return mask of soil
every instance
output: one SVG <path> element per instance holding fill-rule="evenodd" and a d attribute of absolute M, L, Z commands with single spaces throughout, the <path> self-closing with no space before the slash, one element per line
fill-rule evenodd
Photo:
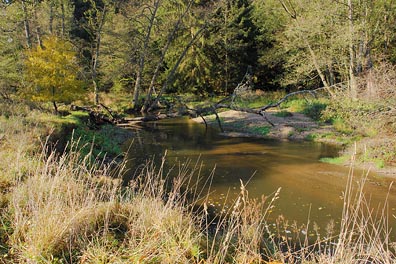
<path fill-rule="evenodd" d="M 320 124 L 303 114 L 299 113 L 291 113 L 284 117 L 279 115 L 280 111 L 266 111 L 266 118 L 275 126 L 273 126 L 261 116 L 254 114 L 231 110 L 219 113 L 224 132 L 222 134 L 232 137 L 255 137 L 268 138 L 280 140 L 312 140 L 330 144 L 345 145 L 336 139 L 335 135 L 340 134 L 330 125 L 324 124 Z M 366 162 L 355 164 L 360 168 L 370 169 L 381 175 L 391 178 L 396 178 L 396 166 L 387 166 L 384 168 L 379 168 L 372 164 Z M 214 115 L 204 117 L 208 125 L 218 126 Z M 351 146 L 347 147 L 341 155 L 349 155 L 351 151 Z M 201 117 L 192 119 L 196 122 L 204 123 Z"/>
<path fill-rule="evenodd" d="M 335 133 L 335 131 L 331 125 L 321 125 L 308 117 L 300 113 L 290 113 L 286 116 L 278 116 L 280 112 L 278 111 L 267 111 L 266 114 L 267 119 L 275 126 L 272 126 L 264 117 L 254 114 L 231 110 L 218 113 L 225 131 L 223 134 L 233 137 L 260 137 L 284 140 L 304 140 L 313 135 Z M 217 125 L 214 114 L 206 117 L 205 118 L 208 124 L 213 125 Z M 193 119 L 197 122 L 203 123 L 203 119 L 199 117 Z M 333 143 L 332 140 L 326 139 L 326 142 Z M 262 129 L 264 127 L 267 129 Z"/>

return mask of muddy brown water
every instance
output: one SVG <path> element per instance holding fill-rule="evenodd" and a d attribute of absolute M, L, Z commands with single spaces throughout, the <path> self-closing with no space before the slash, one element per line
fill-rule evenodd
<path fill-rule="evenodd" d="M 296 142 L 249 138 L 231 138 L 220 135 L 218 130 L 214 128 L 205 129 L 204 125 L 196 123 L 186 118 L 178 118 L 145 123 L 143 128 L 135 131 L 135 137 L 124 144 L 126 148 L 130 146 L 128 157 L 130 161 L 128 177 L 132 177 L 147 160 L 153 159 L 158 164 L 166 151 L 167 159 L 167 169 L 172 168 L 175 173 L 180 164 L 191 162 L 191 167 L 197 160 L 203 164 L 200 174 L 202 179 L 209 177 L 214 167 L 215 169 L 212 181 L 209 203 L 213 205 L 219 210 L 230 205 L 240 192 L 240 181 L 244 182 L 251 198 L 259 198 L 263 195 L 268 196 L 274 193 L 277 189 L 281 188 L 279 199 L 275 202 L 275 206 L 268 218 L 270 222 L 282 215 L 290 222 L 296 221 L 298 225 L 315 222 L 323 230 L 332 218 L 337 226 L 340 222 L 343 203 L 343 195 L 347 181 L 349 168 L 345 166 L 335 165 L 320 162 L 321 157 L 335 157 L 338 151 L 336 147 L 314 142 Z M 384 204 L 391 180 L 371 173 L 365 185 L 365 193 L 373 209 Z M 395 217 L 396 213 L 396 189 L 392 186 L 389 198 L 389 218 L 391 227 L 396 227 Z M 354 182 L 367 172 L 355 170 Z"/>

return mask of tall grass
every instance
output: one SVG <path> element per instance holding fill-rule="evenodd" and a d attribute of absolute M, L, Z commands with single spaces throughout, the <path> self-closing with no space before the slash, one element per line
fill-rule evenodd
<path fill-rule="evenodd" d="M 352 156 L 351 165 L 343 198 L 344 201 L 340 227 L 335 233 L 334 223 L 330 222 L 326 233 L 322 238 L 316 229 L 317 241 L 309 244 L 307 234 L 298 250 L 294 250 L 289 244 L 284 251 L 277 255 L 279 260 L 283 263 L 340 263 L 344 264 L 377 263 L 395 263 L 396 259 L 396 246 L 394 240 L 391 236 L 391 228 L 389 225 L 389 218 L 394 216 L 389 216 L 389 209 L 387 201 L 392 185 L 389 186 L 388 194 L 384 200 L 383 207 L 374 207 L 364 193 L 364 187 L 369 173 L 364 174 L 358 178 L 355 174 L 354 169 L 355 156 Z"/>
<path fill-rule="evenodd" d="M 43 153 L 39 158 L 39 163 L 33 170 L 28 178 L 19 182 L 13 190 L 9 214 L 12 231 L 9 238 L 10 252 L 10 261 L 49 263 L 55 262 L 110 263 L 179 263 L 194 262 L 199 256 L 200 232 L 190 212 L 185 209 L 185 199 L 180 190 L 180 185 L 176 179 L 169 193 L 165 186 L 161 167 L 157 173 L 150 165 L 143 175 L 127 188 L 122 188 L 120 178 L 121 168 L 116 175 L 112 175 L 110 167 L 99 160 L 93 165 L 89 156 L 82 157 L 76 148 L 71 148 L 68 152 L 58 156 L 55 152 Z"/>
<path fill-rule="evenodd" d="M 330 226 L 324 235 L 309 220 L 302 229 L 294 225 L 295 235 L 292 240 L 286 227 L 287 221 L 281 218 L 276 223 L 277 231 L 270 230 L 268 217 L 281 193 L 279 189 L 271 196 L 260 199 L 251 199 L 245 183 L 241 182 L 240 195 L 223 215 L 211 216 L 207 194 L 202 194 L 196 183 L 192 181 L 200 171 L 199 163 L 177 167 L 179 176 L 171 177 L 164 169 L 165 157 L 158 166 L 149 161 L 139 175 L 126 185 L 121 182 L 126 163 L 117 164 L 118 168 L 92 156 L 92 152 L 82 156 L 78 142 L 71 142 L 65 153 L 57 153 L 44 144 L 39 148 L 33 146 L 37 140 L 37 134 L 32 134 L 25 121 L 9 117 L 0 128 L 7 138 L 1 142 L 0 157 L 11 156 L 6 160 L 2 160 L 1 180 L 8 183 L 0 186 L 1 192 L 6 195 L 1 210 L 0 244 L 2 256 L 0 262 L 9 263 L 264 263 L 270 261 L 274 263 L 396 263 L 395 249 L 390 233 L 388 209 L 386 199 L 382 208 L 374 210 L 364 194 L 365 175 L 357 182 L 352 164 L 344 196 L 344 207 L 339 232 Z M 312 244 L 308 238 L 308 230 L 314 230 L 318 239 Z M 201 211 L 193 209 L 196 204 L 201 205 Z"/>

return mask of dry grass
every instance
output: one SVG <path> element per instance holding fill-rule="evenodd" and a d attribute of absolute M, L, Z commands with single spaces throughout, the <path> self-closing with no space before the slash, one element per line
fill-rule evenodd
<path fill-rule="evenodd" d="M 317 239 L 315 243 L 308 243 L 308 238 L 307 234 L 302 240 L 297 251 L 287 241 L 283 240 L 284 248 L 283 252 L 278 251 L 277 258 L 283 263 L 321 263 L 360 264 L 395 263 L 396 259 L 396 248 L 391 236 L 391 229 L 389 225 L 389 219 L 387 197 L 382 208 L 376 208 L 370 204 L 370 200 L 367 199 L 363 189 L 367 179 L 367 173 L 357 178 L 354 172 L 354 158 L 353 156 L 347 183 L 343 197 L 344 203 L 340 227 L 336 234 L 334 231 L 334 223 L 330 222 L 324 237 L 317 233 Z M 307 228 L 310 226 L 308 221 Z M 314 225 L 313 229 L 317 231 Z M 388 187 L 390 192 L 391 186 Z"/>
<path fill-rule="evenodd" d="M 1 117 L 1 131 L 7 138 L 1 142 L 1 182 L 7 182 L 7 186 L 0 186 L 1 190 L 7 197 L 3 202 L 0 234 L 4 255 L 2 262 L 10 263 L 266 263 L 265 260 L 277 263 L 394 263 L 396 259 L 388 225 L 387 205 L 374 211 L 363 193 L 364 176 L 356 186 L 353 169 L 351 169 L 344 196 L 344 208 L 341 225 L 337 234 L 331 226 L 326 234 L 318 234 L 316 243 L 309 243 L 307 235 L 303 237 L 295 236 L 293 240 L 289 240 L 287 221 L 279 219 L 277 232 L 269 230 L 267 218 L 279 195 L 279 189 L 270 197 L 264 197 L 260 200 L 250 199 L 247 189 L 242 181 L 240 195 L 223 217 L 210 218 L 208 209 L 197 184 L 191 181 L 199 171 L 198 163 L 191 169 L 187 169 L 191 164 L 180 167 L 178 177 L 172 178 L 164 171 L 164 161 L 157 167 L 149 162 L 137 177 L 126 186 L 120 185 L 125 163 L 120 164 L 116 171 L 99 159 L 92 163 L 92 153 L 82 157 L 77 142 L 71 144 L 67 152 L 59 154 L 43 146 L 40 152 L 37 147 L 37 137 L 42 131 L 40 127 L 32 127 L 38 130 L 34 133 L 23 118 Z M 294 226 L 295 234 L 317 228 L 308 221 L 304 227 Z M 192 211 L 195 203 L 202 203 L 203 210 L 199 213 Z"/>
<path fill-rule="evenodd" d="M 170 192 L 160 184 L 165 184 L 161 168 L 157 174 L 153 167 L 148 168 L 143 176 L 129 188 L 121 188 L 120 175 L 112 175 L 108 165 L 98 162 L 92 165 L 90 156 L 81 157 L 76 149 L 72 149 L 60 156 L 53 152 L 48 154 L 44 153 L 40 156 L 40 161 L 28 178 L 19 182 L 13 192 L 10 206 L 11 230 L 9 244 L 13 253 L 10 257 L 11 261 L 24 262 L 34 261 L 39 262 L 50 262 L 59 261 L 89 263 L 100 261 L 134 263 L 138 262 L 147 263 L 184 263 L 193 261 L 199 257 L 199 249 L 200 233 L 190 212 L 185 210 L 185 199 L 181 194 L 179 183 L 175 183 Z M 165 196 L 169 197 L 164 201 Z"/>

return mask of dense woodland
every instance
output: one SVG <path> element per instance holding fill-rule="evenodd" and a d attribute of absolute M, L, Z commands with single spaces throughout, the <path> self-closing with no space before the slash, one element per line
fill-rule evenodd
<path fill-rule="evenodd" d="M 251 71 L 255 90 L 293 90 L 326 87 L 331 95 L 333 86 L 343 89 L 350 98 L 385 99 L 394 89 L 394 65 L 396 61 L 396 3 L 391 0 L 339 0 L 219 0 L 215 1 L 195 0 L 155 0 L 151 1 L 127 0 L 118 1 L 104 0 L 50 0 L 46 1 L 34 0 L 2 0 L 1 4 L 0 35 L 0 93 L 3 98 L 9 98 L 13 95 L 40 101 L 61 102 L 71 102 L 88 91 L 95 95 L 92 104 L 100 101 L 99 92 L 126 92 L 130 98 L 131 107 L 146 111 L 153 105 L 155 97 L 168 93 L 194 93 L 200 95 L 225 95 L 231 93 L 244 76 L 247 70 Z"/>
<path fill-rule="evenodd" d="M 365 177 L 355 189 L 354 164 L 372 162 L 379 168 L 396 166 L 396 0 L 0 0 L 0 263 L 324 263 L 396 263 L 396 249 L 389 219 L 394 218 L 394 208 L 385 201 L 383 209 L 374 209 L 364 194 Z M 121 180 L 127 164 L 106 158 L 123 155 L 119 145 L 131 136 L 130 131 L 116 126 L 90 123 L 92 110 L 100 104 L 111 116 L 124 117 L 131 112 L 148 112 L 171 101 L 175 103 L 193 96 L 195 111 L 204 119 L 205 109 L 228 108 L 258 114 L 282 104 L 304 106 L 297 111 L 283 108 L 273 112 L 280 118 L 300 112 L 331 128 L 333 132 L 309 135 L 311 139 L 328 139 L 345 147 L 341 162 L 352 163 L 343 198 L 343 209 L 340 223 L 331 221 L 326 229 L 321 229 L 309 220 L 302 226 L 281 216 L 273 223 L 267 222 L 280 194 L 280 189 L 267 197 L 251 200 L 242 180 L 238 199 L 221 215 L 212 215 L 209 202 L 190 180 L 202 171 L 198 163 L 190 169 L 190 162 L 183 163 L 176 178 L 168 178 L 164 159 L 159 167 L 149 161 L 143 166 L 139 175 L 125 186 Z M 238 88 L 247 87 L 246 98 L 241 99 Z M 69 110 L 72 102 L 75 109 L 88 109 L 91 113 Z M 211 106 L 198 106 L 197 101 Z M 302 97 L 287 101 L 295 95 Z M 240 122 L 241 129 L 249 129 Z"/>

